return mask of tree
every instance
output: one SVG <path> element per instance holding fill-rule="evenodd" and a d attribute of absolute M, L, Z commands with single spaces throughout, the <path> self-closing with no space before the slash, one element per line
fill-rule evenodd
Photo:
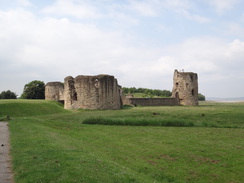
<path fill-rule="evenodd" d="M 44 99 L 45 97 L 45 83 L 42 81 L 35 80 L 29 83 L 24 86 L 24 90 L 21 96 L 21 98 L 26 99 Z"/>
<path fill-rule="evenodd" d="M 0 93 L 0 99 L 16 99 L 17 97 L 17 95 L 13 92 L 9 90 L 5 91 L 4 91 Z"/>
<path fill-rule="evenodd" d="M 205 101 L 205 96 L 200 93 L 198 95 L 198 100 L 201 101 Z"/>

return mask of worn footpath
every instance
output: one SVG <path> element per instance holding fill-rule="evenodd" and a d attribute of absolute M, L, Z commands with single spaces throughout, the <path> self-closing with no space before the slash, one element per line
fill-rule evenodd
<path fill-rule="evenodd" d="M 13 183 L 13 174 L 11 168 L 11 159 L 9 154 L 10 152 L 9 135 L 8 123 L 6 122 L 0 122 L 0 183 Z"/>

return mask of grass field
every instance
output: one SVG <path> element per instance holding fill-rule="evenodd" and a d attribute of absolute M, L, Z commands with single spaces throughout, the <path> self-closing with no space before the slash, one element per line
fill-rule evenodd
<path fill-rule="evenodd" d="M 244 182 L 243 174 L 244 164 L 243 150 L 244 144 L 244 103 L 213 103 L 205 102 L 196 107 L 177 106 L 151 107 L 126 107 L 121 110 L 65 110 L 59 103 L 40 100 L 0 100 L 0 120 L 10 116 L 9 124 L 11 136 L 11 153 L 13 161 L 15 183 L 55 182 L 61 183 L 78 182 L 150 182 L 199 182 L 240 183 Z M 99 125 L 95 123 L 100 123 L 106 125 Z"/>

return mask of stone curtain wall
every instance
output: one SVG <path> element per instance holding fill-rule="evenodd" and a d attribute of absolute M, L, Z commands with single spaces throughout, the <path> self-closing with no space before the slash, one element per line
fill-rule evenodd
<path fill-rule="evenodd" d="M 179 105 L 179 100 L 176 98 L 126 98 L 123 100 L 123 104 L 125 105 L 142 106 L 172 106 Z"/>
<path fill-rule="evenodd" d="M 45 100 L 52 100 L 59 101 L 64 100 L 63 94 L 64 92 L 64 87 L 63 83 L 59 82 L 48 82 L 45 86 Z"/>
<path fill-rule="evenodd" d="M 78 108 L 87 109 L 120 109 L 122 104 L 121 105 L 119 86 L 114 76 L 106 75 L 88 76 L 80 75 L 75 78 L 69 76 L 65 78 L 64 91 L 65 109 L 80 109 Z"/>
<path fill-rule="evenodd" d="M 174 97 L 179 98 L 180 104 L 181 105 L 198 105 L 198 77 L 196 73 L 190 72 L 180 72 L 176 70 L 175 70 L 174 74 L 173 83 L 172 97 Z"/>

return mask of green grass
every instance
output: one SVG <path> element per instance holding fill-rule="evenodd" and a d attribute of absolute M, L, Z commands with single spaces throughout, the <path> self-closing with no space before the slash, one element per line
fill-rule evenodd
<path fill-rule="evenodd" d="M 3 99 L 5 100 L 0 100 L 0 116 L 21 117 L 45 115 L 50 115 L 60 113 L 68 113 L 68 111 L 65 111 L 60 103 L 52 101 L 38 100 L 29 100 L 17 99 L 19 100 L 14 99 L 10 100 L 6 99 L 7 100 Z"/>
<path fill-rule="evenodd" d="M 98 116 L 94 116 L 86 118 L 83 122 L 85 124 L 91 124 L 114 125 L 119 125 L 142 126 L 167 126 L 190 127 L 207 127 L 230 128 L 244 128 L 244 124 L 243 122 L 244 116 L 243 107 L 243 103 L 213 103 L 201 102 L 201 105 L 193 107 L 191 106 L 180 106 L 148 107 L 142 107 L 130 108 L 130 110 L 125 110 L 118 113 L 107 114 Z"/>
<path fill-rule="evenodd" d="M 244 103 L 203 103 L 196 107 L 176 106 L 123 108 L 123 110 L 80 110 L 70 111 L 64 110 L 58 103 L 45 101 L 4 101 L 0 101 L 0 116 L 10 115 L 12 120 L 9 121 L 11 137 L 11 153 L 13 161 L 13 168 L 16 183 L 55 182 L 65 183 L 70 182 L 150 182 L 203 182 L 227 182 L 239 183 L 244 182 L 242 174 L 244 166 L 243 154 L 244 140 L 243 119 Z M 171 127 L 153 126 L 155 121 L 165 121 L 191 123 L 195 127 Z M 99 119 L 111 125 L 97 125 L 83 124 L 83 122 L 91 119 Z M 22 106 L 8 113 L 16 104 Z M 137 126 L 144 122 L 148 126 Z M 4 107 L 5 112 L 1 112 Z M 115 125 L 117 120 L 119 125 Z"/>

